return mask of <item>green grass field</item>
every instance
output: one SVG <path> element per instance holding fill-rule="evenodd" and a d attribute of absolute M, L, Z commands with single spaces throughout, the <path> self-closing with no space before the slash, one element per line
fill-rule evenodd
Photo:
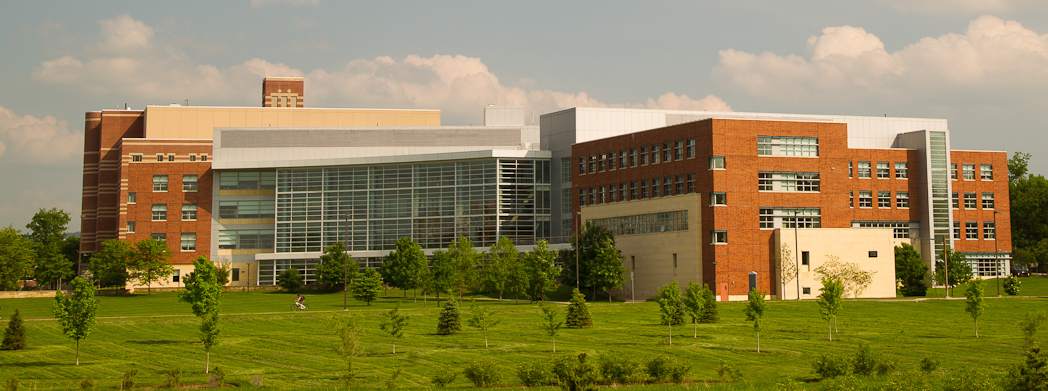
<path fill-rule="evenodd" d="M 810 362 L 821 353 L 852 354 L 860 343 L 869 343 L 874 351 L 898 362 L 899 371 L 912 370 L 925 356 L 941 359 L 943 374 L 974 367 L 996 376 L 1022 360 L 1022 338 L 1016 324 L 1027 311 L 1048 309 L 1048 299 L 1039 297 L 991 297 L 980 323 L 980 338 L 975 338 L 972 319 L 964 312 L 964 300 L 884 301 L 848 301 L 840 315 L 833 343 L 827 340 L 827 327 L 814 302 L 770 301 L 761 340 L 761 354 L 755 353 L 756 338 L 739 302 L 720 303 L 720 323 L 698 326 L 698 338 L 692 338 L 692 325 L 674 328 L 673 346 L 667 345 L 667 327 L 658 325 L 658 306 L 654 303 L 590 303 L 595 326 L 586 330 L 564 329 L 557 340 L 557 354 L 631 355 L 641 360 L 660 353 L 684 358 L 693 365 L 690 388 L 735 389 L 772 389 L 787 378 L 812 382 Z M 74 341 L 64 336 L 49 312 L 50 299 L 2 299 L 0 305 L 5 322 L 17 307 L 27 319 L 28 351 L 0 351 L 0 382 L 15 376 L 39 390 L 73 389 L 83 377 L 95 378 L 99 389 L 116 389 L 123 371 L 138 368 L 140 386 L 160 386 L 167 368 L 182 367 L 186 383 L 204 383 L 204 349 L 197 341 L 198 318 L 192 316 L 188 304 L 178 302 L 173 293 L 100 297 L 99 322 L 90 336 L 81 343 L 81 366 L 74 366 Z M 382 389 L 392 373 L 400 369 L 399 388 L 420 389 L 430 388 L 429 377 L 445 369 L 460 370 L 474 360 L 494 360 L 506 370 L 503 385 L 521 386 L 512 369 L 524 362 L 550 362 L 552 343 L 539 327 L 541 312 L 535 304 L 483 300 L 482 305 L 493 306 L 502 322 L 489 333 L 490 348 L 485 348 L 480 331 L 467 328 L 459 335 L 441 336 L 435 333 L 439 311 L 431 297 L 426 307 L 394 291 L 370 307 L 349 298 L 350 313 L 362 316 L 365 322 L 364 355 L 356 359 L 357 386 Z M 260 374 L 268 389 L 344 389 L 345 362 L 333 351 L 337 338 L 329 328 L 330 317 L 345 316 L 342 293 L 306 293 L 309 312 L 291 312 L 293 293 L 257 292 L 226 292 L 222 306 L 223 340 L 212 350 L 211 363 L 227 369 L 227 381 L 252 389 L 249 379 Z M 397 354 L 392 356 L 390 339 L 379 330 L 380 314 L 398 304 L 411 319 L 405 337 L 397 341 Z M 742 370 L 743 377 L 737 384 L 718 384 L 717 367 L 722 361 Z M 1048 296 L 1048 278 L 1024 278 L 1023 295 Z M 472 387 L 461 374 L 449 387 L 456 388 Z M 988 285 L 987 294 L 995 296 L 995 288 Z"/>

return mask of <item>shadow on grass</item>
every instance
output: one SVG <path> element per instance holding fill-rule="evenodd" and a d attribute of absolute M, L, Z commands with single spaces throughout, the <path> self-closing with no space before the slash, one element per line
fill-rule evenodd
<path fill-rule="evenodd" d="M 142 345 L 162 345 L 177 344 L 183 341 L 165 340 L 147 340 L 143 341 L 126 341 L 130 343 Z"/>

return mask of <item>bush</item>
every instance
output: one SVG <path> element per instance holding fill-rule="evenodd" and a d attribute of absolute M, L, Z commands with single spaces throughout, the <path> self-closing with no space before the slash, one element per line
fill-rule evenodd
<path fill-rule="evenodd" d="M 802 389 L 799 383 L 798 383 L 792 379 L 788 379 L 784 382 L 776 384 L 776 391 L 801 391 Z"/>
<path fill-rule="evenodd" d="M 823 354 L 816 358 L 812 363 L 813 372 L 823 379 L 828 379 L 850 374 L 850 370 L 848 362 L 845 358 L 839 356 Z"/>
<path fill-rule="evenodd" d="M 390 389 L 397 388 L 397 382 L 399 378 L 403 371 L 399 368 L 395 368 L 390 375 L 389 379 L 387 379 L 386 383 L 386 387 Z"/>
<path fill-rule="evenodd" d="M 289 267 L 282 272 L 277 276 L 277 285 L 289 292 L 293 292 L 304 286 L 304 280 L 302 275 L 298 270 L 293 267 Z"/>
<path fill-rule="evenodd" d="M 431 377 L 431 382 L 435 387 L 440 388 L 445 387 L 452 382 L 457 378 L 458 372 L 454 371 L 447 367 L 443 367 L 439 372 Z"/>
<path fill-rule="evenodd" d="M 586 303 L 585 298 L 576 287 L 574 290 L 567 310 L 566 319 L 566 326 L 573 328 L 580 328 L 592 326 L 592 319 Z"/>
<path fill-rule="evenodd" d="M 478 362 L 474 361 L 465 368 L 463 375 L 476 387 L 484 388 L 499 384 L 502 380 L 502 374 L 500 369 L 494 361 Z"/>
<path fill-rule="evenodd" d="M 922 359 L 919 365 L 920 370 L 926 373 L 930 373 L 934 371 L 939 367 L 940 361 L 936 359 L 929 357 L 925 357 L 927 358 Z"/>
<path fill-rule="evenodd" d="M 258 388 L 263 387 L 264 383 L 264 376 L 261 374 L 254 374 L 250 380 L 250 384 L 254 387 Z"/>
<path fill-rule="evenodd" d="M 16 309 L 8 324 L 8 326 L 5 330 L 3 339 L 0 345 L 0 350 L 22 350 L 26 349 L 26 339 L 24 322 L 19 310 Z"/>
<path fill-rule="evenodd" d="M 79 384 L 79 389 L 83 391 L 93 391 L 95 388 L 95 380 L 91 378 L 85 378 L 87 377 L 83 378 Z"/>
<path fill-rule="evenodd" d="M 180 385 L 182 380 L 182 372 L 181 368 L 177 367 L 168 368 L 165 379 L 164 384 L 163 384 L 165 388 L 172 388 L 176 387 Z"/>
<path fill-rule="evenodd" d="M 121 382 L 121 389 L 126 390 L 133 390 L 137 382 L 138 369 L 129 369 L 124 372 Z"/>
<path fill-rule="evenodd" d="M 1019 288 L 1021 283 L 1017 277 L 1013 275 L 1006 278 L 1003 283 L 1003 286 L 1006 293 L 1013 296 L 1019 294 Z"/>
<path fill-rule="evenodd" d="M 1010 367 L 1002 382 L 1005 389 L 1010 391 L 1015 390 L 1044 390 L 1048 384 L 1048 360 L 1039 356 L 1040 351 L 1039 347 L 1034 346 L 1029 348 L 1025 354 L 1025 358 L 1023 362 Z"/>
<path fill-rule="evenodd" d="M 878 361 L 878 358 L 873 355 L 868 345 L 866 344 L 860 344 L 859 349 L 856 353 L 852 366 L 854 374 L 866 376 L 871 375 L 874 371 Z"/>
<path fill-rule="evenodd" d="M 877 363 L 875 370 L 876 374 L 880 376 L 886 376 L 891 374 L 896 371 L 896 362 L 883 359 Z"/>
<path fill-rule="evenodd" d="M 456 300 L 452 299 L 447 301 L 441 312 L 438 323 L 437 333 L 441 335 L 449 335 L 461 331 L 462 327 L 461 325 L 460 312 Z"/>
<path fill-rule="evenodd" d="M 16 391 L 20 389 L 21 383 L 20 379 L 17 377 L 13 377 L 8 379 L 6 383 L 6 387 L 7 391 Z"/>
<path fill-rule="evenodd" d="M 595 383 L 597 378 L 597 367 L 590 361 L 588 361 L 586 353 L 581 353 L 577 357 L 567 356 L 562 356 L 556 359 L 553 366 L 552 371 L 558 383 L 564 391 L 596 391 Z"/>
<path fill-rule="evenodd" d="M 732 382 L 736 381 L 741 378 L 741 371 L 733 366 L 722 361 L 717 369 L 717 374 L 721 379 L 723 383 Z"/>
<path fill-rule="evenodd" d="M 643 382 L 645 378 L 645 373 L 642 364 L 631 356 L 627 355 L 613 355 L 609 353 L 600 356 L 598 361 L 601 375 L 610 383 L 627 384 L 631 384 Z"/>
<path fill-rule="evenodd" d="M 690 364 L 673 358 L 662 355 L 658 355 L 651 358 L 647 364 L 647 372 L 653 381 L 657 382 L 661 382 L 668 379 L 675 383 L 679 383 L 684 381 L 690 371 Z"/>
<path fill-rule="evenodd" d="M 516 369 L 516 374 L 524 386 L 529 387 L 549 385 L 553 383 L 553 376 L 549 367 L 540 362 L 533 363 L 526 363 L 519 365 Z"/>
<path fill-rule="evenodd" d="M 821 384 L 820 390 L 825 391 L 863 391 L 868 389 L 863 385 L 861 380 L 851 375 L 846 375 L 841 377 L 829 379 Z"/>
<path fill-rule="evenodd" d="M 998 389 L 997 383 L 990 378 L 987 374 L 974 371 L 970 369 L 964 369 L 959 373 L 944 377 L 942 384 L 942 389 L 948 391 L 985 391 Z M 1039 386 L 1041 388 L 1023 388 L 1023 390 L 1044 390 L 1046 386 L 1043 379 Z"/>
<path fill-rule="evenodd" d="M 901 391 L 924 390 L 930 390 L 935 388 L 930 381 L 930 377 L 922 372 L 911 371 L 893 377 L 887 381 L 881 390 L 884 391 Z"/>
<path fill-rule="evenodd" d="M 225 370 L 218 366 L 216 366 L 209 371 L 209 385 L 212 387 L 221 387 L 224 383 L 224 379 L 226 375 Z"/>

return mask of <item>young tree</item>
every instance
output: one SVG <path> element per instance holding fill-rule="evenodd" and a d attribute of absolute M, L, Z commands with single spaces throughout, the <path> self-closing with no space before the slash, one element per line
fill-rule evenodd
<path fill-rule="evenodd" d="M 375 269 L 367 268 L 359 279 L 353 286 L 353 296 L 356 300 L 363 301 L 369 306 L 378 298 L 382 284 L 379 273 Z"/>
<path fill-rule="evenodd" d="M 843 285 L 839 280 L 824 278 L 822 280 L 823 287 L 819 290 L 822 292 L 818 297 L 817 303 L 823 319 L 827 321 L 829 332 L 829 340 L 832 341 L 832 334 L 835 328 L 836 321 L 836 317 L 843 306 L 843 294 L 844 290 Z"/>
<path fill-rule="evenodd" d="M 766 304 L 764 298 L 764 293 L 754 288 L 748 294 L 749 300 L 744 310 L 746 317 L 746 321 L 753 321 L 753 328 L 757 336 L 757 353 L 760 353 L 760 333 L 763 327 L 762 323 L 762 319 L 766 311 Z"/>
<path fill-rule="evenodd" d="M 470 326 L 481 330 L 484 334 L 485 346 L 487 349 L 488 345 L 486 334 L 489 329 L 499 324 L 500 320 L 493 318 L 494 312 L 491 308 L 483 308 L 478 305 L 475 300 L 471 299 L 470 306 L 470 315 L 467 321 Z"/>
<path fill-rule="evenodd" d="M 1024 346 L 1028 349 L 1035 345 L 1035 337 L 1037 332 L 1044 323 L 1048 321 L 1048 317 L 1044 311 L 1038 312 L 1027 312 L 1025 318 L 1019 322 L 1019 326 L 1024 336 L 1025 344 Z"/>
<path fill-rule="evenodd" d="M 923 261 L 914 246 L 909 244 L 903 243 L 901 247 L 896 246 L 894 250 L 895 258 L 896 279 L 902 282 L 901 293 L 905 296 L 925 296 L 927 291 L 925 280 L 928 276 L 928 267 Z"/>
<path fill-rule="evenodd" d="M 33 272 L 33 260 L 35 256 L 33 243 L 24 237 L 19 230 L 10 226 L 0 229 L 0 290 L 16 290 L 20 287 L 18 282 L 31 276 Z"/>
<path fill-rule="evenodd" d="M 465 291 L 473 287 L 475 287 L 478 273 L 477 268 L 479 261 L 480 255 L 472 244 L 469 239 L 464 236 L 451 243 L 447 252 L 454 270 L 454 274 L 451 280 L 453 289 L 459 296 L 459 300 L 461 301 Z"/>
<path fill-rule="evenodd" d="M 359 315 L 345 316 L 341 316 L 333 315 L 330 322 L 332 327 L 339 338 L 339 343 L 335 350 L 337 354 L 347 360 L 347 380 L 351 382 L 355 376 L 353 370 L 353 362 L 356 356 L 362 353 L 362 345 L 360 337 L 363 332 L 362 324 L 362 320 Z"/>
<path fill-rule="evenodd" d="M 854 263 L 840 262 L 839 257 L 831 255 L 827 255 L 827 261 L 821 266 L 815 270 L 820 279 L 825 278 L 836 280 L 842 283 L 845 293 L 851 292 L 854 298 L 858 298 L 864 290 L 868 288 L 872 281 L 873 276 L 875 272 L 863 270 L 858 264 Z"/>
<path fill-rule="evenodd" d="M 702 286 L 693 283 L 690 280 L 685 292 L 685 294 L 682 300 L 685 311 L 691 318 L 693 322 L 693 338 L 697 338 L 697 325 L 700 321 L 705 308 L 706 303 L 702 296 Z"/>
<path fill-rule="evenodd" d="M 497 292 L 501 302 L 504 292 L 511 283 L 512 276 L 515 266 L 519 259 L 519 255 L 514 245 L 510 239 L 502 236 L 490 249 L 483 263 L 483 268 L 481 274 L 481 279 L 483 287 L 490 292 Z"/>
<path fill-rule="evenodd" d="M 339 242 L 325 248 L 320 257 L 321 262 L 317 266 L 317 281 L 319 284 L 329 288 L 347 288 L 349 281 L 353 280 L 358 272 L 358 267 L 355 261 L 349 256 L 343 243 Z"/>
<path fill-rule="evenodd" d="M 578 289 L 573 289 L 573 293 L 567 309 L 566 320 L 566 325 L 571 328 L 580 328 L 592 326 L 592 319 L 590 314 L 584 297 Z"/>
<path fill-rule="evenodd" d="M 937 254 L 936 271 L 934 274 L 934 278 L 937 284 L 946 286 L 953 293 L 952 288 L 971 280 L 973 275 L 971 265 L 966 261 L 966 257 L 961 253 L 956 252 L 950 248 L 946 248 L 945 253 L 947 261 L 945 268 L 943 265 L 943 254 Z M 948 281 L 946 281 L 947 276 L 944 274 L 948 274 Z"/>
<path fill-rule="evenodd" d="M 399 302 L 395 307 L 388 312 L 383 314 L 384 319 L 380 324 L 380 329 L 390 335 L 392 339 L 393 354 L 396 354 L 395 343 L 397 338 L 403 337 L 403 330 L 406 326 L 408 322 L 408 316 L 400 315 L 399 310 Z"/>
<path fill-rule="evenodd" d="M 73 279 L 72 284 L 73 292 L 71 296 L 64 296 L 61 291 L 57 291 L 52 307 L 52 311 L 55 317 L 61 325 L 64 333 L 76 341 L 76 365 L 79 365 L 79 347 L 80 341 L 89 335 L 96 321 L 96 313 L 99 301 L 94 297 L 95 289 L 91 283 L 78 277 Z"/>
<path fill-rule="evenodd" d="M 205 373 L 209 373 L 210 363 L 210 349 L 219 343 L 219 336 L 221 331 L 219 325 L 218 311 L 213 311 L 205 314 L 204 315 L 200 329 L 199 337 L 202 344 L 204 345 L 206 354 Z"/>
<path fill-rule="evenodd" d="M 153 239 L 143 239 L 135 244 L 135 257 L 133 262 L 130 266 L 131 273 L 131 277 L 141 283 L 147 284 L 147 293 L 151 295 L 151 284 L 171 275 L 174 270 L 169 261 L 173 255 L 164 242 Z"/>
<path fill-rule="evenodd" d="M 543 313 L 544 321 L 542 325 L 548 336 L 552 337 L 553 343 L 553 353 L 556 353 L 556 337 L 564 323 L 559 321 L 558 322 L 559 312 L 555 307 L 541 302 L 540 307 Z"/>
<path fill-rule="evenodd" d="M 700 318 L 700 323 L 709 324 L 715 323 L 719 320 L 716 297 L 707 284 L 704 284 L 700 293 L 704 303 L 702 314 Z"/>
<path fill-rule="evenodd" d="M 661 314 L 661 324 L 666 324 L 669 328 L 669 345 L 672 345 L 672 325 L 682 325 L 684 322 L 684 305 L 681 299 L 681 292 L 677 281 L 674 281 L 659 288 L 656 298 L 660 308 Z"/>
<path fill-rule="evenodd" d="M 422 286 L 424 274 L 427 267 L 427 262 L 422 248 L 409 237 L 404 237 L 397 240 L 395 249 L 385 258 L 380 271 L 383 280 L 386 284 L 403 290 L 406 297 L 406 289 L 417 289 Z M 417 301 L 417 292 L 414 299 Z"/>
<path fill-rule="evenodd" d="M 975 324 L 975 335 L 978 339 L 978 319 L 983 313 L 986 307 L 984 300 L 984 287 L 983 280 L 979 279 L 974 279 L 969 283 L 965 292 L 966 298 L 966 304 L 965 311 L 972 317 Z"/>
<path fill-rule="evenodd" d="M 100 286 L 125 286 L 129 277 L 129 269 L 134 262 L 136 255 L 136 251 L 131 242 L 115 239 L 111 239 L 101 242 L 102 250 L 92 256 L 89 265 L 89 269 L 98 282 Z"/>
<path fill-rule="evenodd" d="M 277 275 L 277 285 L 289 292 L 294 292 L 301 288 L 304 284 L 304 278 L 300 272 L 294 267 L 289 267 Z"/>
<path fill-rule="evenodd" d="M 430 262 L 430 272 L 426 290 L 435 293 L 437 297 L 436 305 L 439 307 L 440 293 L 450 294 L 453 288 L 453 284 L 455 277 L 455 271 L 449 252 L 438 250 L 434 252 Z"/>
<path fill-rule="evenodd" d="M 546 294 L 555 290 L 557 286 L 557 279 L 561 273 L 561 267 L 555 264 L 557 254 L 549 249 L 548 244 L 545 240 L 539 240 L 535 248 L 531 251 L 524 254 L 522 259 L 526 276 L 527 285 L 525 289 L 527 297 L 533 302 L 544 300 Z"/>
<path fill-rule="evenodd" d="M 75 258 L 71 259 L 63 252 L 66 236 L 65 232 L 70 219 L 69 213 L 56 208 L 47 210 L 41 208 L 25 227 L 30 231 L 27 237 L 33 243 L 36 254 L 36 258 L 34 274 L 36 281 L 47 284 L 56 283 L 55 288 L 59 289 L 58 285 L 62 280 L 66 280 L 76 275 L 73 269 Z"/>
<path fill-rule="evenodd" d="M 627 270 L 623 264 L 623 259 L 612 238 L 605 238 L 597 243 L 589 277 L 590 284 L 596 290 L 600 290 L 608 292 L 608 298 L 610 304 L 612 301 L 610 290 L 620 288 L 625 280 Z"/>
<path fill-rule="evenodd" d="M 576 233 L 572 239 L 572 249 L 561 251 L 559 255 L 559 263 L 565 268 L 561 276 L 561 284 L 568 286 L 575 286 L 577 281 L 581 289 L 596 291 L 592 284 L 592 269 L 596 255 L 597 244 L 606 239 L 610 239 L 614 244 L 614 236 L 604 228 L 587 222 L 581 228 L 580 232 Z"/>
<path fill-rule="evenodd" d="M 780 299 L 785 300 L 785 293 L 787 284 L 795 279 L 797 275 L 797 265 L 790 246 L 786 243 L 782 243 L 777 256 L 777 260 L 781 284 Z"/>
<path fill-rule="evenodd" d="M 441 335 L 449 335 L 461 331 L 461 320 L 459 308 L 456 300 L 448 300 L 441 312 L 438 322 L 437 333 Z"/>
<path fill-rule="evenodd" d="M 178 292 L 178 301 L 191 304 L 193 314 L 201 318 L 212 313 L 217 313 L 221 301 L 222 287 L 218 281 L 218 270 L 213 263 L 207 260 L 206 256 L 201 256 L 193 261 L 194 271 L 186 275 L 184 279 L 185 289 Z"/>
<path fill-rule="evenodd" d="M 2 344 L 0 344 L 0 350 L 23 350 L 27 348 L 24 322 L 19 310 L 17 308 L 14 314 L 9 321 L 3 337 Z"/>

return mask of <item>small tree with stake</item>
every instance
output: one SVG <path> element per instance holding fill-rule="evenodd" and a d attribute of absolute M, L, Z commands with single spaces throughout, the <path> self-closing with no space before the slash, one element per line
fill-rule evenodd
<path fill-rule="evenodd" d="M 573 290 L 573 294 L 567 309 L 566 320 L 566 326 L 573 328 L 580 328 L 592 326 L 592 319 L 586 303 L 585 298 L 577 288 Z"/>
<path fill-rule="evenodd" d="M 684 323 L 684 306 L 682 302 L 680 290 L 676 280 L 659 288 L 657 298 L 661 313 L 661 323 L 669 326 L 669 345 L 672 345 L 672 325 L 680 325 Z"/>
<path fill-rule="evenodd" d="M 553 306 L 542 303 L 540 307 L 543 313 L 544 318 L 543 327 L 549 337 L 550 336 L 553 340 L 553 353 L 556 353 L 556 337 L 564 323 L 558 321 L 559 315 L 559 311 Z"/>
<path fill-rule="evenodd" d="M 682 300 L 685 311 L 691 318 L 693 322 L 693 338 L 697 338 L 697 325 L 700 321 L 706 305 L 706 303 L 702 296 L 702 287 L 689 281 L 685 294 Z"/>
<path fill-rule="evenodd" d="M 762 318 L 765 313 L 767 307 L 764 298 L 764 294 L 755 288 L 749 292 L 748 296 L 749 300 L 744 310 L 748 321 L 753 321 L 753 328 L 757 336 L 757 353 L 760 353 L 760 333 L 763 327 L 762 324 Z"/>
<path fill-rule="evenodd" d="M 400 314 L 399 311 L 399 302 L 395 307 L 388 312 L 383 314 L 385 319 L 380 323 L 380 329 L 390 335 L 392 339 L 393 354 L 396 354 L 395 342 L 397 338 L 403 337 L 403 330 L 406 326 L 408 322 L 408 317 Z"/>
<path fill-rule="evenodd" d="M 94 296 L 95 290 L 91 283 L 77 276 L 72 282 L 73 292 L 72 296 L 65 296 L 58 290 L 52 307 L 52 312 L 61 325 L 64 333 L 76 341 L 76 365 L 79 365 L 79 341 L 87 337 L 95 324 L 98 301 Z"/>
<path fill-rule="evenodd" d="M 820 289 L 822 293 L 818 297 L 817 303 L 819 306 L 819 310 L 822 318 L 828 322 L 829 336 L 829 340 L 832 341 L 832 333 L 835 331 L 836 317 L 843 306 L 843 294 L 844 290 L 843 283 L 839 280 L 827 278 L 822 278 L 823 287 Z"/>
<path fill-rule="evenodd" d="M 969 283 L 965 292 L 966 298 L 966 306 L 965 310 L 973 319 L 975 323 L 975 335 L 978 339 L 978 319 L 983 313 L 986 306 L 983 296 L 984 296 L 984 289 L 983 280 L 979 279 L 975 279 Z"/>
<path fill-rule="evenodd" d="M 220 332 L 218 313 L 215 311 L 204 315 L 200 329 L 199 337 L 201 342 L 205 347 L 206 355 L 205 373 L 209 373 L 210 363 L 210 349 L 214 346 L 218 344 Z"/>
<path fill-rule="evenodd" d="M 355 357 L 361 354 L 362 348 L 360 337 L 362 333 L 361 326 L 362 321 L 359 316 L 340 317 L 334 316 L 331 319 L 331 324 L 339 338 L 339 343 L 335 350 L 337 354 L 347 360 L 347 381 L 352 382 L 355 376 L 353 370 L 353 362 Z"/>
<path fill-rule="evenodd" d="M 470 316 L 468 319 L 468 324 L 472 327 L 479 329 L 483 331 L 486 349 L 488 346 L 488 342 L 486 334 L 489 328 L 493 327 L 499 324 L 501 320 L 493 319 L 493 310 L 481 308 L 476 302 L 475 300 L 471 299 L 470 306 Z"/>

